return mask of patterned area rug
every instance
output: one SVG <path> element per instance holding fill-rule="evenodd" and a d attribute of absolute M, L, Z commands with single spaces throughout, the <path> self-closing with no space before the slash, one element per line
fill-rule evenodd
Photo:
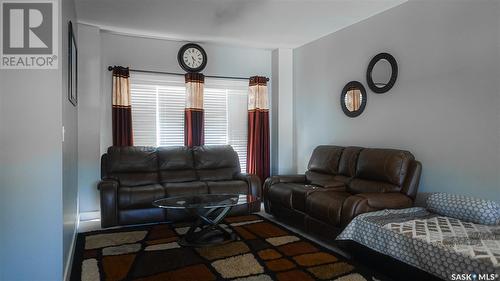
<path fill-rule="evenodd" d="M 258 215 L 243 216 L 226 218 L 224 227 L 231 229 L 238 234 L 238 240 L 220 245 L 201 248 L 182 247 L 177 243 L 179 236 L 185 234 L 188 228 L 188 224 L 160 224 L 83 233 L 78 236 L 71 279 L 87 281 L 102 280 L 141 280 L 145 281 L 162 280 L 204 281 L 219 280 L 260 281 L 281 280 L 279 281 L 324 280 L 351 281 L 380 280 L 378 276 L 374 278 L 374 273 L 307 239 L 291 232 L 284 228 Z"/>

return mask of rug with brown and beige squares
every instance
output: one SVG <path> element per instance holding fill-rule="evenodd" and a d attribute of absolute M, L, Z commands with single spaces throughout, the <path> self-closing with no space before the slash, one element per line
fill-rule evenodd
<path fill-rule="evenodd" d="M 98 280 L 138 280 L 145 281 L 166 280 L 207 281 L 218 280 L 263 281 L 278 280 L 282 281 L 321 280 L 353 281 L 378 280 L 382 279 L 369 270 L 348 260 L 333 252 L 258 215 L 243 216 L 226 218 L 223 226 L 237 233 L 238 240 L 221 245 L 199 248 L 183 247 L 176 242 L 188 229 L 188 224 L 160 224 L 83 233 L 78 236 L 73 265 L 71 280 L 93 281 Z"/>

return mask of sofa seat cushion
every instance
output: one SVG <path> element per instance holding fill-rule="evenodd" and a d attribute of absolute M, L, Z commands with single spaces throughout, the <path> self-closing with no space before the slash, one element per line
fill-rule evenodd
<path fill-rule="evenodd" d="M 387 182 L 370 180 L 358 179 L 354 178 L 348 185 L 348 188 L 350 192 L 354 194 L 363 193 L 371 193 L 376 192 L 380 193 L 395 192 L 400 192 L 400 187 L 396 185 Z"/>
<path fill-rule="evenodd" d="M 193 182 L 173 183 L 164 183 L 163 185 L 165 188 L 165 192 L 168 197 L 175 196 L 189 195 L 204 194 L 208 194 L 208 188 L 206 184 L 206 183 L 198 181 L 191 181 Z"/>
<path fill-rule="evenodd" d="M 163 187 L 158 184 L 153 184 L 149 185 L 137 186 L 129 187 L 123 186 L 119 188 L 118 193 L 118 202 L 120 209 L 135 209 L 152 208 L 152 201 L 159 199 L 164 198 L 166 194 Z"/>
<path fill-rule="evenodd" d="M 164 222 L 166 219 L 166 214 L 168 210 L 156 207 L 152 207 L 153 208 L 119 210 L 118 214 L 118 219 L 120 224 L 138 224 L 158 222 Z"/>
<path fill-rule="evenodd" d="M 388 193 L 383 193 L 378 192 L 374 193 L 362 193 L 353 195 L 347 198 L 343 203 L 341 215 L 341 227 L 345 227 L 354 218 L 358 215 L 365 213 L 383 209 L 398 209 L 411 207 L 412 203 L 413 203 L 410 197 L 398 192 Z"/>
<path fill-rule="evenodd" d="M 306 213 L 310 216 L 316 219 L 324 221 L 334 226 L 338 226 L 340 224 L 341 214 L 342 207 L 345 200 L 352 195 L 347 192 L 341 191 L 322 190 L 311 193 L 306 199 Z"/>
<path fill-rule="evenodd" d="M 305 173 L 307 181 L 311 184 L 313 185 L 317 185 L 323 187 L 333 187 L 341 185 L 344 185 L 344 183 L 339 183 L 335 178 L 337 177 L 333 174 L 327 174 L 318 172 L 310 171 L 306 171 Z"/>
<path fill-rule="evenodd" d="M 110 173 L 109 176 L 110 179 L 113 179 L 119 182 L 121 186 L 126 186 L 130 187 L 135 186 L 140 186 L 153 185 L 158 183 L 158 172 L 150 172 L 148 173 Z"/>
<path fill-rule="evenodd" d="M 249 188 L 247 182 L 239 180 L 229 180 L 225 181 L 210 181 L 206 182 L 210 194 L 232 193 L 233 194 L 248 194 Z"/>

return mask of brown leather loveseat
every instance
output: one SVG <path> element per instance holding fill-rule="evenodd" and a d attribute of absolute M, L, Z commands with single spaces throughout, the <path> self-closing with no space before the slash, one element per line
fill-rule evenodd
<path fill-rule="evenodd" d="M 343 228 L 358 214 L 388 208 L 404 208 L 412 206 L 418 187 L 421 171 L 421 165 L 410 152 L 400 150 L 351 147 L 327 146 L 318 146 L 313 152 L 308 165 L 308 171 L 302 175 L 274 176 L 267 179 L 263 188 L 263 196 L 266 212 L 291 224 L 304 228 L 309 231 L 328 236 L 334 235 Z"/>
<path fill-rule="evenodd" d="M 211 146 L 207 145 L 193 148 L 181 147 L 110 147 L 101 159 L 101 180 L 98 185 L 100 192 L 101 216 L 101 227 L 109 227 L 119 225 L 182 220 L 187 218 L 187 214 L 181 210 L 166 210 L 154 207 L 151 202 L 158 199 L 173 196 L 196 194 L 233 193 L 253 195 L 260 198 L 261 190 L 261 183 L 256 175 L 241 174 L 238 156 L 230 145 Z M 233 208 L 230 214 L 245 214 L 260 211 L 260 201 L 248 205 L 238 206 Z"/>

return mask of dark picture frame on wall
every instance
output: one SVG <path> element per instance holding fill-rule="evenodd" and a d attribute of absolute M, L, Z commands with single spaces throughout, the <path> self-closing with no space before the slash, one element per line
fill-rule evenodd
<path fill-rule="evenodd" d="M 78 61 L 78 53 L 77 48 L 76 39 L 74 35 L 72 23 L 73 22 L 69 21 L 68 28 L 68 99 L 76 108 L 78 101 L 78 93 L 77 89 L 78 81 L 78 75 L 77 71 Z"/>

